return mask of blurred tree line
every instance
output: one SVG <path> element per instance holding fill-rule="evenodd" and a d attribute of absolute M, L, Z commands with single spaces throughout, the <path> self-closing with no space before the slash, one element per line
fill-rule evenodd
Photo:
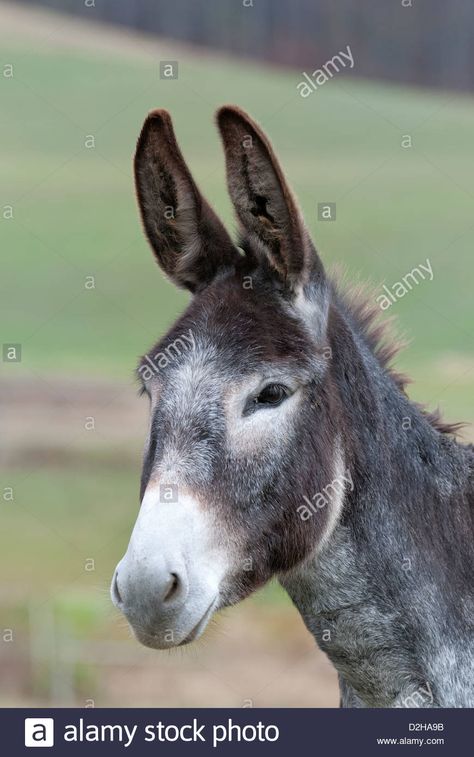
<path fill-rule="evenodd" d="M 148 32 L 252 58 L 256 58 L 313 71 L 349 44 L 356 64 L 350 74 L 435 87 L 474 90 L 474 54 L 473 50 L 474 0 L 22 0 L 94 19 L 124 25 Z"/>

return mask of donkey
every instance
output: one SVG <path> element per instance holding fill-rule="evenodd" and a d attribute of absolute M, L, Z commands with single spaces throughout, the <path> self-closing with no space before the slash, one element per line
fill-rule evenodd
<path fill-rule="evenodd" d="M 226 159 L 228 188 L 242 231 L 237 246 L 197 188 L 179 149 L 167 111 L 151 111 L 140 133 L 134 163 L 137 195 L 145 233 L 163 272 L 177 285 L 192 292 L 190 304 L 165 337 L 141 359 L 137 373 L 152 410 L 141 479 L 141 505 L 126 554 L 117 566 L 111 585 L 112 602 L 125 614 L 138 641 L 159 650 L 187 644 L 200 636 L 216 610 L 235 604 L 276 576 L 292 599 L 312 635 L 339 672 L 342 707 L 474 707 L 473 487 L 474 449 L 455 442 L 454 429 L 407 398 L 404 379 L 388 367 L 395 350 L 381 332 L 369 300 L 358 302 L 326 274 L 270 143 L 258 125 L 238 107 L 224 106 L 216 113 Z"/>

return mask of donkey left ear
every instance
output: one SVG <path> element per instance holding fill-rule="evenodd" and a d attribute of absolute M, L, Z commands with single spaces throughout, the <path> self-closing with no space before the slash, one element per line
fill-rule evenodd
<path fill-rule="evenodd" d="M 228 189 L 238 216 L 257 254 L 265 257 L 287 287 L 294 290 L 311 279 L 314 284 L 315 279 L 324 280 L 323 266 L 310 239 L 299 209 L 268 139 L 258 125 L 243 111 L 235 106 L 224 106 L 218 110 L 216 118 L 223 142 L 226 161 Z"/>
<path fill-rule="evenodd" d="M 151 112 L 145 121 L 137 145 L 134 163 L 137 197 L 145 232 L 160 266 L 173 282 L 194 292 L 211 282 L 221 268 L 235 264 L 240 256 L 224 227 L 200 192 L 184 160 L 177 142 L 169 114 L 163 110 L 156 110 Z"/>

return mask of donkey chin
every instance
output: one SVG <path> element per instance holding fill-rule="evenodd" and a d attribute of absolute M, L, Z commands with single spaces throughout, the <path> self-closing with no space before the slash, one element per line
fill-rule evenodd
<path fill-rule="evenodd" d="M 195 640 L 203 633 L 213 613 L 219 606 L 219 588 L 225 572 L 224 561 L 213 547 L 209 536 L 214 532 L 209 521 L 192 497 L 180 497 L 180 506 L 159 502 L 158 488 L 152 487 L 145 494 L 126 554 L 118 564 L 112 580 L 111 595 L 113 603 L 125 615 L 138 641 L 144 645 L 156 649 L 166 649 L 187 644 Z"/>

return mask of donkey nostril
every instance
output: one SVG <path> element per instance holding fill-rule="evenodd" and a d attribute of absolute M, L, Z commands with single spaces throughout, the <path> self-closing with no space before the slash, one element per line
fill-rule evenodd
<path fill-rule="evenodd" d="M 181 584 L 179 577 L 176 573 L 170 573 L 169 578 L 164 590 L 163 602 L 168 602 L 175 598 L 179 591 Z"/>
<path fill-rule="evenodd" d="M 112 586 L 112 590 L 113 598 L 116 604 L 120 606 L 124 603 L 123 602 L 119 589 L 118 584 L 118 571 L 116 571 L 114 577 Z"/>

